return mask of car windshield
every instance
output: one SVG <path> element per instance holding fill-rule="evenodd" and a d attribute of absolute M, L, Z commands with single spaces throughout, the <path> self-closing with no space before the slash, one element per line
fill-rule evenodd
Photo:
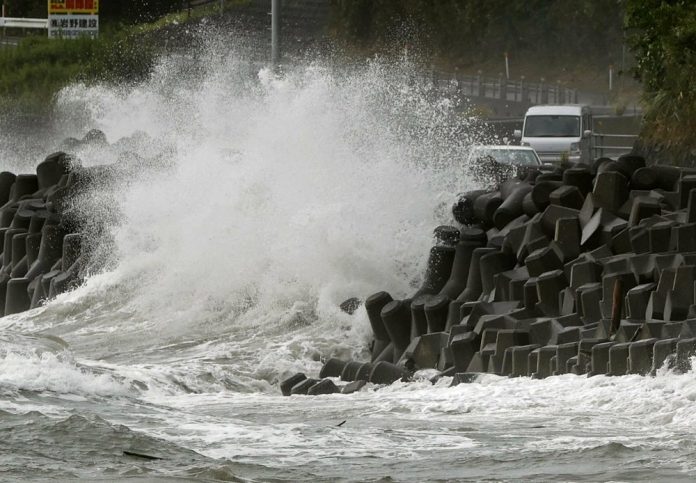
<path fill-rule="evenodd" d="M 580 136 L 580 117 L 569 115 L 538 115 L 536 116 L 527 116 L 525 121 L 524 134 L 525 137 L 576 137 Z"/>
<path fill-rule="evenodd" d="M 485 148 L 479 150 L 475 153 L 475 157 L 481 159 L 479 158 L 491 157 L 497 162 L 504 165 L 525 166 L 538 166 L 539 162 L 533 151 L 529 150 L 513 149 L 505 149 Z"/>

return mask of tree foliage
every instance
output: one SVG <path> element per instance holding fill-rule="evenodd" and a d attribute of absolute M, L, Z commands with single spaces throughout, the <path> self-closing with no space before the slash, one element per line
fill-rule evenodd
<path fill-rule="evenodd" d="M 634 53 L 636 64 L 635 72 L 645 87 L 644 99 L 647 107 L 645 130 L 645 135 L 649 140 L 669 146 L 682 146 L 686 149 L 696 149 L 696 75 L 696 7 L 692 0 L 626 0 L 626 15 L 627 41 Z"/>
<path fill-rule="evenodd" d="M 429 49 L 438 54 L 478 61 L 507 52 L 525 55 L 533 54 L 549 59 L 592 56 L 604 62 L 616 61 L 616 54 L 621 52 L 623 10 L 618 0 L 402 0 L 338 0 L 336 4 L 335 27 L 340 34 L 362 45 L 392 44 L 399 35 L 407 42 L 414 38 L 420 43 L 419 47 Z"/>

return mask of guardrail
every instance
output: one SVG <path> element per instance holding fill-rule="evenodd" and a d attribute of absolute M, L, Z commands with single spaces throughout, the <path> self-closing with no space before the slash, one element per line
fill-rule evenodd
<path fill-rule="evenodd" d="M 592 158 L 595 159 L 606 156 L 615 158 L 623 154 L 631 153 L 634 145 L 627 146 L 628 142 L 637 140 L 638 135 L 628 134 L 613 134 L 593 133 L 591 140 L 591 148 Z"/>
<path fill-rule="evenodd" d="M 48 19 L 20 18 L 0 17 L 0 28 L 4 27 L 7 28 L 23 28 L 44 29 L 48 29 Z"/>
<path fill-rule="evenodd" d="M 578 90 L 565 87 L 559 83 L 529 82 L 523 79 L 517 80 L 507 79 L 503 77 L 491 77 L 464 75 L 433 71 L 432 76 L 434 84 L 442 91 L 458 92 L 464 96 L 497 99 L 521 103 L 538 104 L 559 104 L 578 103 Z"/>

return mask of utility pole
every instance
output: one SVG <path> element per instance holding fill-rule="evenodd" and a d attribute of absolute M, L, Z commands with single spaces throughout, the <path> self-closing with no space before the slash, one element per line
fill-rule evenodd
<path fill-rule="evenodd" d="M 609 91 L 612 91 L 613 89 L 613 65 L 610 64 L 609 67 Z"/>
<path fill-rule="evenodd" d="M 5 46 L 6 29 L 3 25 L 2 33 L 3 47 Z M 2 16 L 4 19 L 5 15 L 5 4 L 3 1 L 2 6 Z"/>
<path fill-rule="evenodd" d="M 277 68 L 280 60 L 280 7 L 281 9 L 280 0 L 272 0 L 271 5 L 271 60 L 273 68 Z"/>

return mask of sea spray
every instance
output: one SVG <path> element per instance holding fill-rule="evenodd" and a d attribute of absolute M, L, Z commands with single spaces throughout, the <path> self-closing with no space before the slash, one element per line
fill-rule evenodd
<path fill-rule="evenodd" d="M 678 375 L 663 369 L 655 378 L 636 376 L 583 378 L 567 375 L 540 380 L 484 376 L 475 383 L 448 388 L 446 380 L 369 388 L 349 396 L 281 397 L 273 383 L 284 371 L 318 372 L 321 357 L 362 350 L 369 332 L 361 310 L 353 317 L 339 312 L 336 305 L 348 295 L 364 295 L 385 286 L 405 294 L 417 285 L 431 241 L 429 235 L 456 193 L 469 187 L 458 166 L 467 150 L 469 121 L 409 74 L 413 66 L 375 61 L 358 66 L 350 73 L 319 64 L 291 70 L 284 76 L 248 76 L 233 62 L 215 61 L 198 80 L 181 78 L 190 59 L 164 59 L 149 83 L 122 88 L 73 86 L 60 94 L 59 115 L 72 118 L 49 137 L 35 138 L 37 155 L 13 148 L 3 152 L 8 168 L 29 170 L 67 136 L 80 137 L 93 126 L 104 130 L 111 146 L 81 146 L 78 153 L 86 165 L 145 160 L 148 166 L 92 193 L 93 218 L 106 217 L 113 243 L 103 251 L 113 259 L 81 287 L 39 309 L 1 319 L 3 353 L 0 410 L 0 462 L 7 482 L 29 477 L 102 479 L 143 475 L 216 479 L 302 480 L 453 479 L 591 479 L 694 479 L 694 372 Z M 61 337 L 67 345 L 41 357 L 6 335 L 12 331 Z M 124 455 L 133 450 L 165 458 L 152 463 Z"/>
<path fill-rule="evenodd" d="M 315 367 L 324 356 L 358 354 L 368 346 L 368 325 L 362 309 L 351 317 L 337 308 L 349 296 L 364 297 L 380 286 L 391 286 L 396 294 L 406 294 L 419 284 L 432 240 L 428 234 L 438 224 L 449 221 L 448 207 L 454 194 L 470 185 L 462 165 L 471 144 L 481 137 L 460 99 L 441 96 L 412 62 L 377 59 L 346 67 L 315 61 L 278 74 L 240 58 L 238 53 L 214 48 L 200 56 L 174 55 L 162 59 L 148 82 L 134 86 L 74 85 L 63 90 L 57 99 L 55 141 L 59 145 L 65 137 L 80 138 L 87 127 L 102 130 L 110 144 L 91 142 L 71 146 L 85 167 L 113 163 L 122 174 L 100 183 L 71 206 L 90 238 L 94 264 L 87 285 L 47 306 L 40 319 L 69 304 L 71 315 L 60 322 L 64 327 L 111 327 L 111 343 L 129 350 L 142 350 L 185 339 L 206 343 L 209 354 L 236 359 L 236 371 L 272 381 L 294 369 Z"/>

